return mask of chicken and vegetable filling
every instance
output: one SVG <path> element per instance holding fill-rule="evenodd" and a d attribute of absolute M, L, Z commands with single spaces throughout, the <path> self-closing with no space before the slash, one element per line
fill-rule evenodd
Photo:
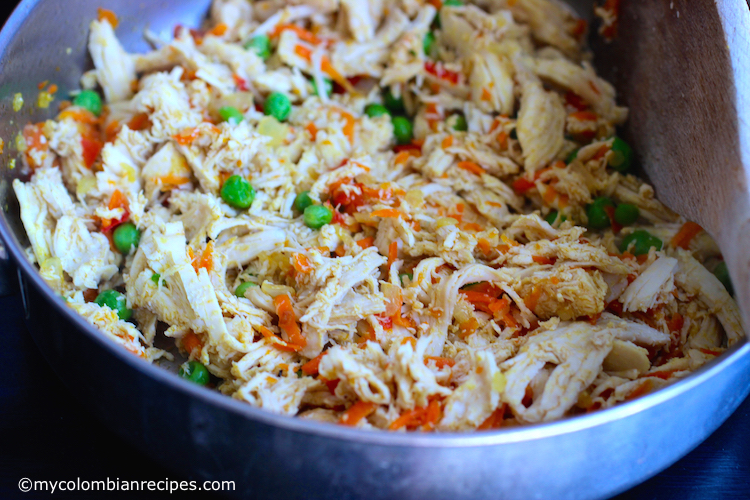
<path fill-rule="evenodd" d="M 614 88 L 595 74 L 583 43 L 587 24 L 553 0 L 422 1 L 418 0 L 215 0 L 203 30 L 176 26 L 173 33 L 145 33 L 155 50 L 144 54 L 128 54 L 114 35 L 118 17 L 104 9 L 91 25 L 89 50 L 96 69 L 86 73 L 71 102 L 63 101 L 56 119 L 26 126 L 19 142 L 30 177 L 13 182 L 30 242 L 29 254 L 47 283 L 74 309 L 104 334 L 144 360 L 157 363 L 174 355 L 153 345 L 157 336 L 171 338 L 186 359 L 179 374 L 268 411 L 364 428 L 435 431 L 465 431 L 542 422 L 600 409 L 649 393 L 695 370 L 744 336 L 725 265 L 711 237 L 661 204 L 651 187 L 630 173 L 634 151 L 615 133 L 628 111 L 616 104 Z"/>

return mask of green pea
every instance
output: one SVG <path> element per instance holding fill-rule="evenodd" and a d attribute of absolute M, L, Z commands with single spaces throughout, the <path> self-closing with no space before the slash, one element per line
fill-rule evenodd
<path fill-rule="evenodd" d="M 615 206 L 611 199 L 604 197 L 600 197 L 595 199 L 593 203 L 587 207 L 586 211 L 588 219 L 588 226 L 593 229 L 604 229 L 610 226 L 611 222 L 606 210 L 605 209 L 606 206 Z"/>
<path fill-rule="evenodd" d="M 399 276 L 402 286 L 406 286 L 405 279 L 406 278 L 408 278 L 410 284 L 411 283 L 412 283 L 414 278 L 413 277 L 413 273 L 400 273 Z"/>
<path fill-rule="evenodd" d="M 300 212 L 304 212 L 307 207 L 313 205 L 313 201 L 310 196 L 309 191 L 300 192 L 296 197 L 294 201 L 294 208 Z"/>
<path fill-rule="evenodd" d="M 612 153 L 609 163 L 610 166 L 617 171 L 623 173 L 627 172 L 631 166 L 633 158 L 633 150 L 627 143 L 618 137 L 616 137 L 613 142 L 611 149 Z"/>
<path fill-rule="evenodd" d="M 455 7 L 459 7 L 464 5 L 463 1 L 461 0 L 446 0 L 442 2 L 442 7 L 450 6 Z"/>
<path fill-rule="evenodd" d="M 638 207 L 634 205 L 630 204 L 619 204 L 615 210 L 614 215 L 615 221 L 620 224 L 624 226 L 630 225 L 636 222 L 640 216 L 640 212 Z"/>
<path fill-rule="evenodd" d="M 646 254 L 648 253 L 651 247 L 655 247 L 657 250 L 661 250 L 663 244 L 661 240 L 644 230 L 637 230 L 626 236 L 621 243 L 619 248 L 622 253 L 629 251 L 636 256 Z"/>
<path fill-rule="evenodd" d="M 312 229 L 320 229 L 325 225 L 331 223 L 333 217 L 333 213 L 328 207 L 321 205 L 311 205 L 304 209 L 303 219 L 305 224 Z"/>
<path fill-rule="evenodd" d="M 732 282 L 730 278 L 727 265 L 725 261 L 721 261 L 714 269 L 713 273 L 719 280 L 724 286 L 729 294 L 733 296 L 734 295 L 734 291 Z"/>
<path fill-rule="evenodd" d="M 76 106 L 82 107 L 88 110 L 97 116 L 100 116 L 102 109 L 102 102 L 101 98 L 97 92 L 92 90 L 83 90 L 74 98 L 73 103 Z"/>
<path fill-rule="evenodd" d="M 151 281 L 158 285 L 160 281 L 161 277 L 159 273 L 153 273 L 151 279 Z"/>
<path fill-rule="evenodd" d="M 238 124 L 242 121 L 244 117 L 242 113 L 236 108 L 232 106 L 226 106 L 219 109 L 219 114 L 223 121 L 228 122 L 231 124 Z"/>
<path fill-rule="evenodd" d="M 270 57 L 271 53 L 271 45 L 269 37 L 265 35 L 259 35 L 254 37 L 244 44 L 244 48 L 251 51 L 256 53 L 261 59 L 266 60 Z"/>
<path fill-rule="evenodd" d="M 435 43 L 435 36 L 433 32 L 429 31 L 425 35 L 423 39 L 423 50 L 425 55 L 430 56 Z"/>
<path fill-rule="evenodd" d="M 255 286 L 259 286 L 255 283 L 251 282 L 248 281 L 241 284 L 237 287 L 235 291 L 235 295 L 238 297 L 244 298 L 245 297 L 245 293 L 250 287 Z"/>
<path fill-rule="evenodd" d="M 221 197 L 226 203 L 235 208 L 242 209 L 250 208 L 255 197 L 255 191 L 251 184 L 245 179 L 238 175 L 232 175 L 225 182 L 220 191 Z"/>
<path fill-rule="evenodd" d="M 403 99 L 402 97 L 396 98 L 389 90 L 384 93 L 384 103 L 386 108 L 392 113 L 402 113 L 405 109 Z"/>
<path fill-rule="evenodd" d="M 394 131 L 394 135 L 398 144 L 402 145 L 404 144 L 408 144 L 412 141 L 413 135 L 413 128 L 411 122 L 407 118 L 400 116 L 392 118 L 392 122 Z"/>
<path fill-rule="evenodd" d="M 456 114 L 449 118 L 449 125 L 453 130 L 458 131 L 468 131 L 468 125 L 466 120 L 464 116 L 459 114 Z"/>
<path fill-rule="evenodd" d="M 189 361 L 187 368 L 180 367 L 179 372 L 180 376 L 197 384 L 203 386 L 207 385 L 210 379 L 210 375 L 206 367 L 202 363 L 195 361 Z"/>
<path fill-rule="evenodd" d="M 388 109 L 384 106 L 380 104 L 374 103 L 370 103 L 365 108 L 365 112 L 368 117 L 372 118 L 380 116 L 389 114 Z"/>
<path fill-rule="evenodd" d="M 289 116 L 291 112 L 291 102 L 287 96 L 278 92 L 274 92 L 269 95 L 264 104 L 264 111 L 265 115 L 269 115 L 274 117 L 281 122 L 285 121 Z"/>
<path fill-rule="evenodd" d="M 302 378 L 304 375 L 302 370 L 300 369 L 296 371 L 297 376 L 298 378 Z"/>
<path fill-rule="evenodd" d="M 106 306 L 115 311 L 120 319 L 126 321 L 132 317 L 132 310 L 127 308 L 127 304 L 126 297 L 121 293 L 114 290 L 106 290 L 98 294 L 94 302 L 101 307 Z"/>
<path fill-rule="evenodd" d="M 573 150 L 567 157 L 565 161 L 567 165 L 571 163 L 577 158 L 577 156 L 579 149 L 575 149 L 577 150 Z"/>
<path fill-rule="evenodd" d="M 326 94 L 329 98 L 333 92 L 333 81 L 328 78 L 324 78 L 324 87 Z M 314 94 L 320 96 L 315 79 L 311 79 L 311 83 L 314 91 Z"/>
<path fill-rule="evenodd" d="M 567 217 L 563 215 L 560 215 L 558 211 L 554 210 L 549 213 L 545 219 L 550 225 L 555 225 L 555 223 L 561 223 L 566 221 Z"/>
<path fill-rule="evenodd" d="M 137 247 L 139 243 L 141 234 L 133 222 L 126 222 L 117 226 L 113 233 L 113 242 L 116 249 L 123 255 L 128 255 L 132 249 Z"/>

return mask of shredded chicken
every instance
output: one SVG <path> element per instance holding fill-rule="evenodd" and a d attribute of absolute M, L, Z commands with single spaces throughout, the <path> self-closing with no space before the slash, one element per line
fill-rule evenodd
<path fill-rule="evenodd" d="M 118 41 L 111 17 L 91 23 L 89 49 L 95 68 L 82 77 L 81 87 L 104 94 L 104 110 L 69 103 L 55 119 L 25 126 L 21 136 L 26 182 L 13 181 L 29 246 L 27 253 L 48 285 L 105 336 L 150 363 L 173 356 L 154 344 L 171 342 L 185 359 L 182 373 L 225 394 L 271 412 L 366 429 L 465 431 L 548 421 L 611 406 L 655 390 L 689 374 L 743 337 L 743 326 L 726 277 L 716 272 L 722 255 L 710 235 L 659 203 L 650 185 L 627 173 L 633 152 L 614 132 L 627 119 L 627 109 L 618 105 L 614 87 L 597 76 L 583 43 L 586 25 L 556 0 L 488 0 L 441 6 L 413 0 L 312 0 L 274 1 L 214 0 L 204 27 L 178 27 L 170 41 L 147 31 L 154 51 L 130 55 Z"/>

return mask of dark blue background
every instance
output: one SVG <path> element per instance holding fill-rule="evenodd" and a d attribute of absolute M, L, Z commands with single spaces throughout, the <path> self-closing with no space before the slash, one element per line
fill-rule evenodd
<path fill-rule="evenodd" d="M 63 386 L 41 355 L 24 326 L 20 294 L 0 298 L 0 498 L 53 498 L 61 495 L 67 498 L 99 498 L 95 493 L 21 493 L 17 486 L 19 479 L 26 477 L 34 480 L 107 479 L 139 480 L 186 479 L 177 471 L 170 471 L 155 463 L 97 422 L 70 390 Z M 750 499 L 750 399 L 747 399 L 726 423 L 694 451 L 661 474 L 616 498 L 622 500 Z M 0 2 L 0 22 L 8 16 L 15 2 Z M 151 499 L 170 497 L 167 493 L 138 493 L 137 498 Z M 190 497 L 207 499 L 218 497 L 208 494 L 195 494 Z M 114 497 L 130 498 L 134 496 L 126 493 L 112 493 Z M 174 498 L 185 498 L 185 493 L 175 494 Z"/>

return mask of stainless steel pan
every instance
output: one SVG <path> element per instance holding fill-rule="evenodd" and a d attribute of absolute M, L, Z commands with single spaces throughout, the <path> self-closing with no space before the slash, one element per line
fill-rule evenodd
<path fill-rule="evenodd" d="M 11 111 L 12 94 L 22 91 L 28 103 L 36 98 L 38 81 L 49 80 L 58 84 L 61 94 L 78 87 L 79 76 L 89 65 L 86 49 L 87 25 L 99 6 L 117 11 L 122 23 L 117 33 L 130 51 L 147 49 L 140 36 L 145 27 L 170 30 L 176 22 L 196 26 L 208 10 L 209 1 L 24 0 L 0 33 L 0 135 L 7 145 L 0 161 L 0 235 L 18 266 L 28 326 L 42 352 L 68 386 L 110 427 L 167 466 L 195 478 L 235 480 L 238 495 L 289 498 L 399 498 L 468 499 L 491 498 L 600 498 L 615 494 L 659 472 L 688 452 L 718 427 L 750 391 L 750 345 L 744 342 L 688 378 L 661 391 L 613 409 L 554 423 L 484 433 L 428 435 L 361 431 L 274 415 L 191 384 L 160 368 L 146 364 L 104 338 L 57 299 L 24 257 L 25 237 L 9 182 L 21 172 L 6 167 L 15 154 L 11 140 L 23 124 L 47 118 L 51 113 L 27 106 L 22 114 Z M 716 237 L 726 257 L 745 319 L 750 311 L 750 193 L 748 185 L 750 158 L 750 104 L 742 91 L 750 81 L 750 14 L 744 0 L 632 0 L 624 2 L 619 39 L 612 44 L 596 44 L 598 67 L 615 82 L 632 115 L 625 132 L 663 201 L 702 225 Z M 590 12 L 591 2 L 579 1 L 574 6 L 582 13 Z"/>

